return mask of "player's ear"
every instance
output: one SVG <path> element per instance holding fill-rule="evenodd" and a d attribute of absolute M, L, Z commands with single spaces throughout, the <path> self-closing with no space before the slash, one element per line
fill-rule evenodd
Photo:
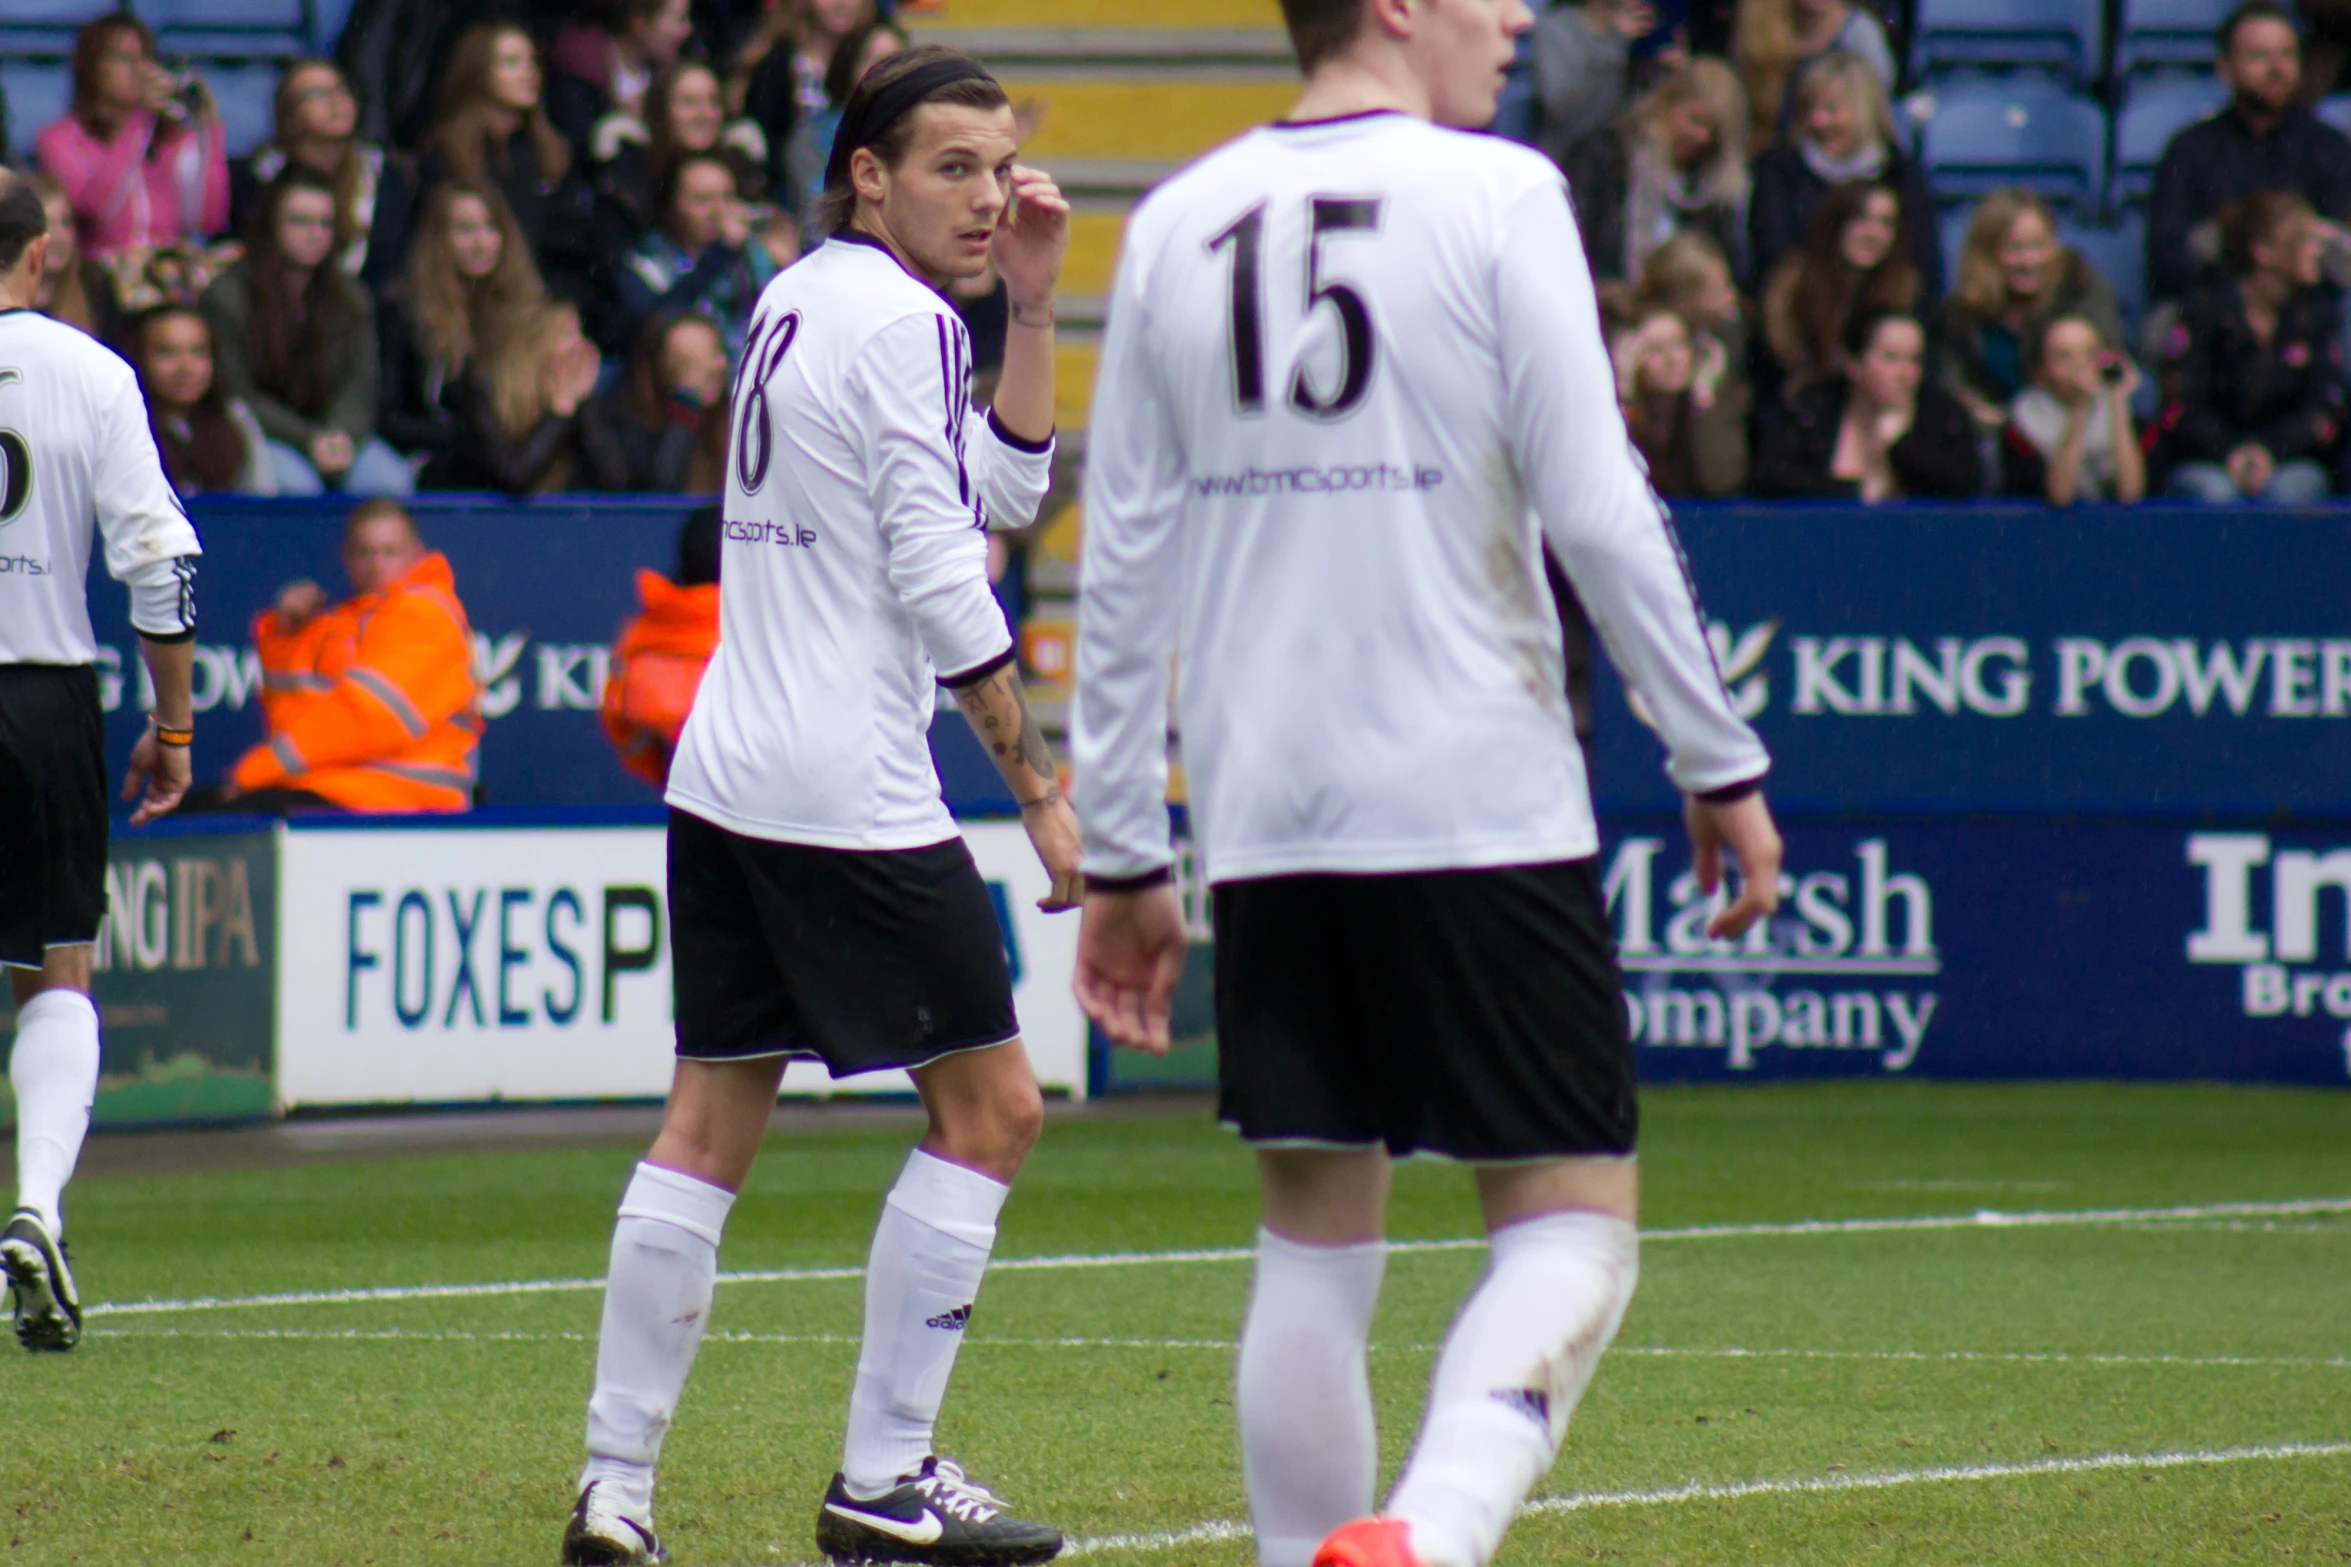
<path fill-rule="evenodd" d="M 849 172 L 852 188 L 860 198 L 879 204 L 885 199 L 888 186 L 887 171 L 879 158 L 870 147 L 859 147 L 851 153 Z"/>

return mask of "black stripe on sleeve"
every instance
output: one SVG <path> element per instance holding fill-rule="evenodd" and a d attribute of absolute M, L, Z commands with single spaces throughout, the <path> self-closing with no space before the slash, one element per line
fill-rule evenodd
<path fill-rule="evenodd" d="M 1764 776 L 1760 774 L 1751 779 L 1712 790 L 1699 792 L 1697 798 L 1710 805 L 1728 805 L 1755 795 L 1761 791 Z"/>
<path fill-rule="evenodd" d="M 952 690 L 958 690 L 977 684 L 1015 662 L 1016 649 L 1009 647 L 1001 653 L 961 673 L 940 677 L 939 683 Z"/>
<path fill-rule="evenodd" d="M 1012 449 L 1031 455 L 1039 455 L 1049 452 L 1053 447 L 1056 433 L 1050 429 L 1041 441 L 1032 442 L 1013 433 L 1001 420 L 992 406 L 987 413 L 987 421 L 990 428 L 1001 442 Z"/>
<path fill-rule="evenodd" d="M 1107 877 L 1089 874 L 1083 879 L 1087 892 L 1126 893 L 1141 891 L 1167 884 L 1172 880 L 1172 868 L 1163 866 L 1134 876 L 1122 877 Z"/>

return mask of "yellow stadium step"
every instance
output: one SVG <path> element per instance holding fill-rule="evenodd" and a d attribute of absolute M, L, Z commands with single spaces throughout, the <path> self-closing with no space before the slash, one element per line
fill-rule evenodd
<path fill-rule="evenodd" d="M 1069 245 L 1065 254 L 1059 288 L 1062 296 L 1074 298 L 1098 298 L 1109 294 L 1127 215 L 1125 210 L 1079 210 L 1073 213 Z"/>
<path fill-rule="evenodd" d="M 1023 157 L 1050 170 L 1056 159 L 1100 163 L 1173 165 L 1194 157 L 1252 127 L 1280 117 L 1297 97 L 1298 83 L 1286 71 L 1252 80 L 1230 76 L 1170 77 L 1143 69 L 1121 75 L 1095 70 L 1074 78 L 1040 72 L 1007 77 L 1003 85 L 1016 104 L 1035 99 L 1045 106 L 1041 125 L 1023 149 Z"/>
<path fill-rule="evenodd" d="M 908 14 L 905 19 L 916 28 L 944 27 L 957 29 L 1136 28 L 1172 29 L 1195 28 L 1279 28 L 1282 24 L 1278 0 L 947 0 L 938 9 Z"/>
<path fill-rule="evenodd" d="M 1057 337 L 1056 362 L 1056 426 L 1062 430 L 1082 430 L 1088 423 L 1095 379 L 1099 364 L 1100 343 L 1092 334 L 1062 334 Z"/>

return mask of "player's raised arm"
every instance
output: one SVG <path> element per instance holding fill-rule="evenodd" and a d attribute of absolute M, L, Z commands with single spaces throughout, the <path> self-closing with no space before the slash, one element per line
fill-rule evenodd
<path fill-rule="evenodd" d="M 1145 346 L 1144 246 L 1131 243 L 1119 267 L 1089 433 L 1085 562 L 1081 576 L 1072 747 L 1088 884 L 1075 984 L 1082 1007 L 1118 1044 L 1156 1054 L 1169 1048 L 1169 1009 L 1186 942 L 1168 875 L 1173 858 L 1166 801 L 1168 780 L 1166 718 L 1178 623 L 1183 450 Z"/>
<path fill-rule="evenodd" d="M 1702 885 L 1716 885 L 1721 848 L 1729 846 L 1743 873 L 1741 895 L 1712 922 L 1715 935 L 1737 935 L 1776 906 L 1780 845 L 1759 791 L 1770 761 L 1754 731 L 1734 712 L 1706 639 L 1694 588 L 1665 511 L 1636 462 L 1614 393 L 1614 375 L 1601 335 L 1594 291 L 1563 187 L 1531 184 L 1505 215 L 1496 264 L 1498 324 L 1514 450 L 1541 524 L 1620 672 L 1645 703 L 1669 751 L 1668 773 L 1689 799 L 1689 818 Z"/>

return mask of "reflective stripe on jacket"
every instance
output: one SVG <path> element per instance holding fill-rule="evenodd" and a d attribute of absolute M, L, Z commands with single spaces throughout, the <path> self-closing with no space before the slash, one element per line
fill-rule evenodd
<path fill-rule="evenodd" d="M 263 672 L 263 705 L 269 739 L 242 757 L 231 776 L 242 790 L 301 787 L 354 811 L 464 811 L 472 804 L 481 729 L 469 627 L 446 557 L 434 551 L 381 590 L 331 607 L 294 632 L 280 630 L 273 610 L 258 615 L 253 630 Z"/>

